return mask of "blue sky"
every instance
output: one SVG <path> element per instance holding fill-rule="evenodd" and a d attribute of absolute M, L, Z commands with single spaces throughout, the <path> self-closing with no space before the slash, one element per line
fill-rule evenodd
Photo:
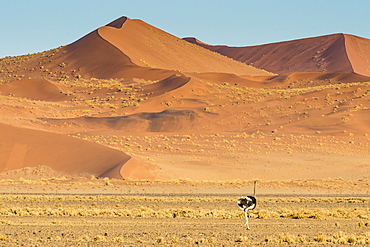
<path fill-rule="evenodd" d="M 233 0 L 226 1 L 216 0 L 156 0 L 66 0 L 58 1 L 36 0 L 0 0 L 0 57 L 19 55 L 42 51 L 68 44 L 78 39 L 91 31 L 112 21 L 122 16 L 127 16 L 133 19 L 140 19 L 181 38 L 190 36 L 195 37 L 206 43 L 239 46 L 255 45 L 329 34 L 336 33 L 347 33 L 363 37 L 370 38 L 370 0 L 354 0 L 350 1 L 338 0 Z"/>

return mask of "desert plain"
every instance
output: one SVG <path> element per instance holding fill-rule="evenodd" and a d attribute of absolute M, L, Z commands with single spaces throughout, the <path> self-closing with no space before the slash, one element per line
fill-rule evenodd
<path fill-rule="evenodd" d="M 370 239 L 370 152 L 370 100 L 370 40 L 352 35 L 339 34 L 251 47 L 210 46 L 194 38 L 181 39 L 139 20 L 123 17 L 95 30 L 69 45 L 38 53 L 0 59 L 0 246 L 247 246 L 370 245 Z M 253 183 L 257 180 L 257 206 L 250 214 L 250 231 L 244 225 L 244 215 L 235 202 L 240 196 L 253 194 Z"/>

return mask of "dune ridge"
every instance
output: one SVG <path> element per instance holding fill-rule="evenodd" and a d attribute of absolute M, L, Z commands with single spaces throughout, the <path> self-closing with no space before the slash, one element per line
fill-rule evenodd
<path fill-rule="evenodd" d="M 220 46 L 216 45 L 215 46 L 206 44 L 194 38 L 183 38 L 187 41 L 242 62 L 279 74 L 294 72 L 335 72 L 340 71 L 355 72 L 363 75 L 370 76 L 370 61 L 367 59 L 370 55 L 370 40 L 352 35 L 339 33 L 330 35 L 287 41 L 274 43 L 255 46 L 237 47 Z"/>
<path fill-rule="evenodd" d="M 78 73 L 88 77 L 92 77 L 104 79 L 115 78 L 139 78 L 156 80 L 165 78 L 174 74 L 174 72 L 161 69 L 145 68 L 137 65 L 132 62 L 131 58 L 126 55 L 101 37 L 98 30 L 96 30 L 62 49 L 66 51 L 59 60 L 63 60 L 71 68 L 77 68 Z"/>
<path fill-rule="evenodd" d="M 109 26 L 111 25 L 104 26 L 98 29 L 99 35 L 105 40 L 120 50 L 122 53 L 127 55 L 137 65 L 178 71 L 195 72 L 224 72 L 240 74 L 269 74 L 265 71 L 262 71 L 251 66 L 246 65 L 233 60 L 205 50 L 193 47 L 183 40 L 140 20 L 131 19 L 123 17 L 117 20 L 125 20 L 120 28 Z"/>

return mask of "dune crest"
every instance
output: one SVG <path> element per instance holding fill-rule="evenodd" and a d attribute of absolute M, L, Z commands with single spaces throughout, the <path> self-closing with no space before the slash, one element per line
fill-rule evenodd
<path fill-rule="evenodd" d="M 122 27 L 122 25 L 126 22 L 128 18 L 123 16 L 124 17 L 121 17 L 113 21 L 106 25 L 106 26 L 110 26 L 113 27 L 118 28 L 118 29 Z"/>
<path fill-rule="evenodd" d="M 65 52 L 60 60 L 66 61 L 65 63 L 72 68 L 77 68 L 79 74 L 81 74 L 88 78 L 94 77 L 103 79 L 116 78 L 140 78 L 156 80 L 165 78 L 174 74 L 174 72 L 158 69 L 150 69 L 138 66 L 132 62 L 132 60 L 118 49 L 102 38 L 97 30 L 96 30 L 64 48 Z M 115 27 L 109 27 L 115 29 Z"/>
<path fill-rule="evenodd" d="M 241 74 L 270 74 L 266 72 L 222 56 L 216 53 L 210 52 L 205 49 L 200 49 L 191 45 L 183 40 L 146 23 L 140 20 L 131 19 L 127 18 L 121 28 L 109 26 L 105 26 L 98 29 L 98 33 L 102 38 L 115 47 L 132 60 L 134 64 L 151 68 L 160 68 L 170 70 L 189 72 L 223 72 Z"/>
<path fill-rule="evenodd" d="M 340 34 L 335 34 L 275 43 L 253 46 L 242 47 L 214 46 L 205 44 L 194 38 L 185 38 L 185 40 L 234 59 L 272 72 L 280 74 L 294 72 L 335 72 L 340 71 L 355 72 L 363 75 L 370 76 L 370 61 L 367 59 L 370 55 L 370 40 L 352 35 Z"/>

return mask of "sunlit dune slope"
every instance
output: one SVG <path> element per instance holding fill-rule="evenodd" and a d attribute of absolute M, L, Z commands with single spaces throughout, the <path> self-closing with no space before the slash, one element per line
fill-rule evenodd
<path fill-rule="evenodd" d="M 203 43 L 194 38 L 183 38 L 187 41 L 242 62 L 279 74 L 291 72 L 326 72 L 347 71 L 369 76 L 370 74 L 370 40 L 351 35 L 343 34 L 333 34 L 324 36 L 267 44 L 255 46 L 240 47 L 214 46 Z"/>
<path fill-rule="evenodd" d="M 239 74 L 255 74 L 259 75 L 268 74 L 267 72 L 263 71 L 209 51 L 205 49 L 201 49 L 197 46 L 188 43 L 183 40 L 140 20 L 135 20 L 123 17 L 113 23 L 98 29 L 99 35 L 105 40 L 119 49 L 124 54 L 131 59 L 132 62 L 138 65 L 153 68 L 158 68 L 186 72 L 225 72 Z M 118 29 L 120 20 L 122 20 L 122 26 Z"/>
<path fill-rule="evenodd" d="M 91 77 L 104 79 L 115 78 L 139 78 L 156 80 L 165 78 L 174 74 L 174 72 L 160 69 L 138 66 L 132 62 L 130 58 L 100 36 L 97 29 L 74 43 L 62 48 L 62 52 L 57 59 L 66 64 L 66 67 L 77 71 L 75 73 L 84 77 L 91 78 Z"/>
<path fill-rule="evenodd" d="M 51 167 L 55 170 L 71 174 L 80 174 L 84 173 L 91 174 L 98 176 L 106 176 L 120 178 L 120 169 L 131 157 L 118 151 L 89 142 L 63 135 L 15 127 L 8 125 L 0 124 L 1 137 L 0 142 L 0 171 L 6 171 L 26 167 L 30 167 L 42 165 Z"/>
<path fill-rule="evenodd" d="M 31 80 L 23 79 L 25 80 L 14 81 L 2 84 L 0 84 L 0 93 L 4 95 L 9 95 L 9 94 L 13 95 L 17 97 L 21 97 L 35 100 L 52 101 L 57 101 L 68 100 L 68 96 L 67 98 L 66 95 L 62 94 L 60 89 L 54 84 L 46 80 L 42 79 L 29 79 Z"/>

